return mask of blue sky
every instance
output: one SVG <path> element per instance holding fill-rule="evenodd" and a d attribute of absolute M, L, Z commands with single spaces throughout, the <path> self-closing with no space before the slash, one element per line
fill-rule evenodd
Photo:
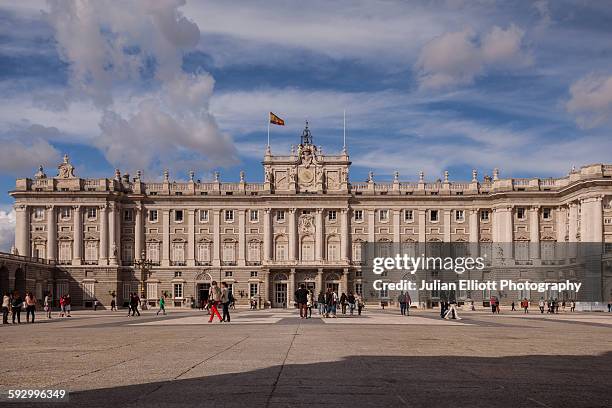
<path fill-rule="evenodd" d="M 93 2 L 49 1 L 0 2 L 0 191 L 10 191 L 16 177 L 31 177 L 40 163 L 51 177 L 64 152 L 69 154 L 81 177 L 112 177 L 115 167 L 133 175 L 140 168 L 148 179 L 157 179 L 167 167 L 173 179 L 185 179 L 190 168 L 205 180 L 217 169 L 224 180 L 237 180 L 240 170 L 246 170 L 247 180 L 262 181 L 261 161 L 266 141 L 266 113 L 271 110 L 286 120 L 288 126 L 272 128 L 272 152 L 285 153 L 298 141 L 305 119 L 309 119 L 315 142 L 332 154 L 342 149 L 342 112 L 346 109 L 352 181 L 363 181 L 371 169 L 377 180 L 389 180 L 396 169 L 404 180 L 414 180 L 421 169 L 433 181 L 449 170 L 453 180 L 467 180 L 475 167 L 481 177 L 499 166 L 503 177 L 564 176 L 571 167 L 597 162 L 611 162 L 612 140 L 612 5 L 606 2 L 560 1 L 401 1 L 221 2 L 169 0 L 162 2 L 100 0 Z M 0 193 L 0 247 L 9 246 L 14 220 L 9 195 Z"/>

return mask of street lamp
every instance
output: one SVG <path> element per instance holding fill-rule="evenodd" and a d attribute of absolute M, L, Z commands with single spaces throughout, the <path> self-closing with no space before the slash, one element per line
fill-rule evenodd
<path fill-rule="evenodd" d="M 140 259 L 134 261 L 134 265 L 139 268 L 141 273 L 140 282 L 140 286 L 141 298 L 144 299 L 146 298 L 145 287 L 145 282 L 148 277 L 150 273 L 150 268 L 153 266 L 153 262 L 149 260 L 146 260 L 146 253 L 143 249 L 140 255 Z"/>

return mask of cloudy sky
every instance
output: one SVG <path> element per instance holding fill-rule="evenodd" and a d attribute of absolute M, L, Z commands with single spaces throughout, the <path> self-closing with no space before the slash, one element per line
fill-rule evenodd
<path fill-rule="evenodd" d="M 449 169 L 452 179 L 468 179 L 473 167 L 483 176 L 499 166 L 503 177 L 562 176 L 574 165 L 612 161 L 612 5 L 606 2 L 457 0 L 435 1 L 269 1 L 219 2 L 174 0 L 138 1 L 0 1 L 0 191 L 11 191 L 16 177 L 31 177 L 40 163 L 52 177 L 63 153 L 69 153 L 80 177 L 111 177 L 115 168 L 133 174 L 140 168 L 150 180 L 159 178 L 164 168 L 169 168 L 173 179 L 184 179 L 191 168 L 203 180 L 219 169 L 224 180 L 237 180 L 239 171 L 245 169 L 248 180 L 262 180 L 261 160 L 265 146 L 267 112 L 271 110 L 286 120 L 288 126 L 272 128 L 272 152 L 286 152 L 298 141 L 305 119 L 309 119 L 315 142 L 330 154 L 342 149 L 342 112 L 346 109 L 349 152 L 353 161 L 352 180 L 362 181 L 372 169 L 377 180 L 388 180 L 396 169 L 404 180 L 415 180 L 420 169 L 433 180 Z M 0 250 L 10 246 L 14 221 L 9 195 L 0 193 Z"/>

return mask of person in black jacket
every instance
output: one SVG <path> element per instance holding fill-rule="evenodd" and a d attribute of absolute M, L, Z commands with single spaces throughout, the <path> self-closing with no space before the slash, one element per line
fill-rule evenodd
<path fill-rule="evenodd" d="M 298 305 L 299 310 L 300 314 L 300 318 L 306 318 L 307 314 L 307 306 L 308 290 L 306 289 L 304 284 L 300 284 L 300 288 L 295 292 L 295 298 Z"/>
<path fill-rule="evenodd" d="M 17 323 L 20 324 L 20 315 L 23 304 L 23 300 L 18 291 L 15 291 L 12 301 L 11 305 L 12 307 L 12 323 L 15 324 L 15 320 L 17 319 Z"/>

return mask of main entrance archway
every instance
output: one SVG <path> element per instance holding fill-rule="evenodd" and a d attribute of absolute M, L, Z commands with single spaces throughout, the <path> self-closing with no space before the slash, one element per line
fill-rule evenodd
<path fill-rule="evenodd" d="M 284 273 L 276 273 L 273 278 L 272 283 L 272 307 L 277 308 L 287 308 L 288 302 L 288 276 Z"/>

